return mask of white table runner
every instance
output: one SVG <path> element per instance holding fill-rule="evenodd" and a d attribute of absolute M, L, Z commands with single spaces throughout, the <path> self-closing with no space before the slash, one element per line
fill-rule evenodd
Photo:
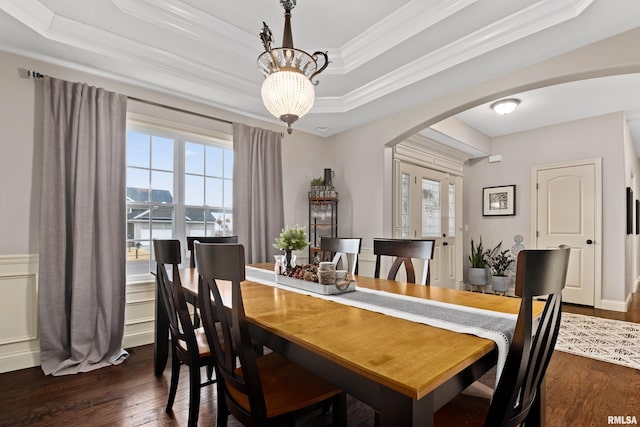
<path fill-rule="evenodd" d="M 470 334 L 480 337 L 493 340 L 498 348 L 497 379 L 498 381 L 504 365 L 515 326 L 517 315 L 458 305 L 358 287 L 355 292 L 333 295 L 323 295 L 276 283 L 274 272 L 249 266 L 246 269 L 246 276 L 248 280 L 275 287 L 383 314 L 456 332 Z"/>

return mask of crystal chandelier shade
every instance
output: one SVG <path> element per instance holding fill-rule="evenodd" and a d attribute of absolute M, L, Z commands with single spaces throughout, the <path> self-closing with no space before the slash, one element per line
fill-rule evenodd
<path fill-rule="evenodd" d="M 285 11 L 285 22 L 283 40 L 283 46 L 279 48 L 272 48 L 271 44 L 273 40 L 269 27 L 264 23 L 260 36 L 265 50 L 258 58 L 258 69 L 265 77 L 261 91 L 262 100 L 268 111 L 288 125 L 287 132 L 291 134 L 291 124 L 307 113 L 313 105 L 315 98 L 314 86 L 317 82 L 313 82 L 313 78 L 327 67 L 329 62 L 326 52 L 315 52 L 311 54 L 293 47 L 293 41 L 291 33 L 291 10 L 296 4 L 296 0 L 279 0 Z M 317 64 L 320 58 L 322 63 Z"/>
<path fill-rule="evenodd" d="M 313 104 L 315 99 L 315 95 L 314 88 L 310 80 L 300 73 L 296 71 L 278 71 L 267 76 L 262 86 L 261 93 L 262 99 L 265 106 L 270 113 L 286 122 L 283 118 L 289 115 L 298 117 L 302 117 L 309 111 Z"/>

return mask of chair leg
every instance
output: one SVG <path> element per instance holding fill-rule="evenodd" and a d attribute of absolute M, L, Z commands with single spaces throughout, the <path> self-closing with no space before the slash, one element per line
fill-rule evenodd
<path fill-rule="evenodd" d="M 217 388 L 217 406 L 218 410 L 216 427 L 227 427 L 228 417 L 229 412 L 226 404 L 224 390 L 224 385 L 222 380 L 219 377 L 216 384 Z"/>
<path fill-rule="evenodd" d="M 208 364 L 210 365 L 206 365 L 207 377 L 210 382 L 212 379 L 214 367 L 213 364 Z"/>
<path fill-rule="evenodd" d="M 340 427 L 348 427 L 347 406 L 346 393 L 341 393 L 333 399 L 333 425 Z"/>
<path fill-rule="evenodd" d="M 169 395 L 166 408 L 166 412 L 168 413 L 172 411 L 172 407 L 175 399 L 179 378 L 181 365 L 180 361 L 175 353 L 175 350 L 172 350 L 172 365 Z"/>
<path fill-rule="evenodd" d="M 193 427 L 197 426 L 198 421 L 200 398 L 201 379 L 200 378 L 200 368 L 197 363 L 192 363 L 189 367 L 190 378 L 189 381 L 190 385 L 188 426 Z"/>

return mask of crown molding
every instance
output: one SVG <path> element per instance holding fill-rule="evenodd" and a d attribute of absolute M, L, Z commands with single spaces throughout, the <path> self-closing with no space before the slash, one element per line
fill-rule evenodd
<path fill-rule="evenodd" d="M 8 0 L 3 2 L 0 8 L 36 32 L 44 36 L 48 28 L 50 28 L 56 15 L 38 1 L 34 0 Z"/>
<path fill-rule="evenodd" d="M 340 47 L 343 62 L 342 73 L 349 73 L 369 61 L 381 55 L 415 35 L 426 30 L 463 9 L 477 2 L 479 0 L 441 0 L 435 4 L 417 0 L 413 0 L 395 11 L 373 26 L 367 29 Z"/>
<path fill-rule="evenodd" d="M 339 105 L 332 102 L 317 102 L 315 113 L 346 112 L 351 110 L 459 64 L 538 32 L 578 16 L 594 0 L 543 0 L 508 16 L 450 43 L 357 88 L 341 97 Z"/>
<path fill-rule="evenodd" d="M 179 0 L 111 0 L 120 10 L 139 19 L 158 25 L 188 36 L 204 44 L 239 56 L 246 59 L 256 61 L 261 49 L 258 36 L 238 28 L 212 15 L 206 13 Z"/>
<path fill-rule="evenodd" d="M 347 74 L 370 60 L 382 55 L 388 50 L 400 44 L 411 37 L 479 0 L 441 0 L 435 5 L 426 4 L 419 0 L 413 0 L 384 19 L 340 47 L 322 49 L 330 51 L 331 63 L 324 74 Z M 256 51 L 260 44 L 257 36 L 227 23 L 214 16 L 193 7 L 179 0 L 110 0 L 122 11 L 137 18 L 159 25 L 185 35 L 212 47 L 230 52 L 246 59 L 256 60 L 257 55 Z"/>
<path fill-rule="evenodd" d="M 210 97 L 220 104 L 231 104 L 236 109 L 249 104 L 259 93 L 259 84 L 213 66 L 169 52 L 159 47 L 143 43 L 54 14 L 37 0 L 4 0 L 0 8 L 47 39 L 130 63 L 144 65 L 145 70 L 131 69 L 132 79 L 141 79 L 158 86 L 164 91 L 176 90 L 175 79 L 179 79 L 183 86 L 179 91 L 202 98 Z M 530 35 L 576 17 L 591 4 L 594 0 L 542 0 L 448 44 L 373 80 L 367 82 L 343 95 L 317 98 L 312 113 L 341 113 L 349 111 L 452 67 Z M 429 8 L 417 0 L 413 0 L 377 24 L 332 53 L 336 59 L 326 72 L 334 74 L 352 70 L 410 37 L 478 0 L 441 1 Z M 256 37 L 178 0 L 112 0 L 116 6 L 125 12 L 185 34 L 211 46 L 233 52 L 243 58 L 255 59 L 255 46 L 260 46 Z M 147 78 L 148 69 L 155 71 Z M 336 55 L 340 51 L 347 56 Z"/>
<path fill-rule="evenodd" d="M 233 98 L 243 95 L 253 98 L 260 88 L 255 82 L 247 80 L 213 67 L 143 43 L 54 14 L 36 0 L 7 0 L 2 7 L 8 13 L 47 39 L 77 48 L 101 54 L 108 57 L 133 63 L 143 63 L 155 70 L 159 69 L 175 77 L 187 80 L 190 84 L 203 85 L 212 96 L 221 95 Z"/>

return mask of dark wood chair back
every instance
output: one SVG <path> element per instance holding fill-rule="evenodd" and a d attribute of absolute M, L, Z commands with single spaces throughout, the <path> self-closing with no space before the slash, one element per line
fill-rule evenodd
<path fill-rule="evenodd" d="M 169 327 L 172 340 L 182 340 L 186 342 L 188 349 L 195 349 L 194 354 L 198 357 L 198 349 L 192 321 L 189 312 L 186 299 L 182 287 L 178 267 L 181 262 L 180 240 L 153 240 L 156 265 L 156 277 L 158 288 L 158 294 L 161 300 L 161 304 L 164 309 L 169 321 Z M 170 280 L 166 265 L 170 265 L 172 269 L 172 275 Z"/>
<path fill-rule="evenodd" d="M 504 368 L 494 393 L 484 426 L 517 426 L 524 422 L 532 408 L 554 349 L 560 325 L 562 292 L 565 285 L 570 249 L 567 245 L 557 249 L 523 250 L 518 254 L 515 294 L 522 298 L 514 334 Z M 543 313 L 538 320 L 538 326 L 534 336 L 533 331 L 532 300 L 540 296 L 548 296 Z M 535 421 L 530 425 L 536 425 Z"/>
<path fill-rule="evenodd" d="M 417 258 L 425 260 L 423 275 L 422 279 L 419 283 L 427 285 L 430 283 L 430 274 L 429 270 L 430 264 L 430 260 L 433 259 L 434 240 L 385 239 L 374 239 L 373 243 L 374 247 L 373 249 L 376 259 L 374 278 L 380 278 L 380 272 L 382 256 L 391 256 L 396 257 L 391 267 L 387 278 L 394 281 L 400 268 L 404 263 L 407 281 L 417 283 L 415 277 L 415 270 L 412 262 L 412 258 Z"/>
<path fill-rule="evenodd" d="M 351 274 L 358 275 L 358 256 L 360 251 L 362 238 L 349 238 L 323 237 L 321 240 L 321 251 L 323 254 L 328 253 L 333 263 L 341 265 L 342 269 L 349 271 Z M 348 254 L 352 254 L 352 263 L 349 264 Z"/>
<path fill-rule="evenodd" d="M 244 425 L 267 425 L 267 412 L 258 369 L 255 350 L 250 336 L 243 303 L 240 282 L 245 279 L 245 260 L 244 247 L 239 244 L 206 244 L 196 243 L 196 263 L 198 272 L 201 277 L 199 295 L 201 314 L 208 340 L 214 351 L 217 371 L 224 381 L 225 402 L 232 414 Z M 232 288 L 232 311 L 226 311 L 216 280 L 230 281 Z M 247 411 L 239 402 L 240 399 L 248 400 L 251 411 Z M 215 319 L 221 323 L 219 329 L 214 326 Z"/>
<path fill-rule="evenodd" d="M 308 411 L 333 406 L 333 425 L 340 427 L 346 426 L 346 396 L 342 391 L 275 352 L 261 355 L 261 348 L 251 338 L 243 301 L 241 283 L 245 278 L 245 258 L 244 247 L 239 244 L 209 244 L 195 243 L 195 250 L 197 270 L 200 276 L 198 298 L 207 339 L 214 353 L 219 381 L 218 396 L 218 425 L 226 425 L 226 415 L 229 411 L 245 426 L 295 425 L 295 419 Z M 231 283 L 231 310 L 225 309 L 218 284 L 223 280 Z M 219 320 L 219 326 L 213 322 Z"/>
<path fill-rule="evenodd" d="M 200 398 L 200 387 L 214 383 L 211 377 L 213 370 L 213 360 L 208 347 L 203 341 L 204 336 L 201 331 L 196 330 L 190 316 L 185 295 L 182 288 L 178 267 L 181 262 L 181 249 L 179 240 L 153 240 L 156 263 L 156 269 L 157 297 L 160 301 L 161 309 L 168 321 L 169 330 L 171 337 L 172 359 L 172 368 L 169 394 L 166 407 L 166 412 L 171 412 L 175 399 L 178 386 L 181 365 L 187 365 L 189 369 L 189 412 L 187 425 L 191 427 L 196 426 L 198 421 Z M 209 381 L 201 383 L 200 368 L 206 365 Z M 172 273 L 170 279 L 167 269 L 167 265 L 171 265 Z"/>
<path fill-rule="evenodd" d="M 187 249 L 190 255 L 190 267 L 195 269 L 194 243 L 197 241 L 201 243 L 238 243 L 238 236 L 189 236 L 185 239 L 187 239 Z"/>

